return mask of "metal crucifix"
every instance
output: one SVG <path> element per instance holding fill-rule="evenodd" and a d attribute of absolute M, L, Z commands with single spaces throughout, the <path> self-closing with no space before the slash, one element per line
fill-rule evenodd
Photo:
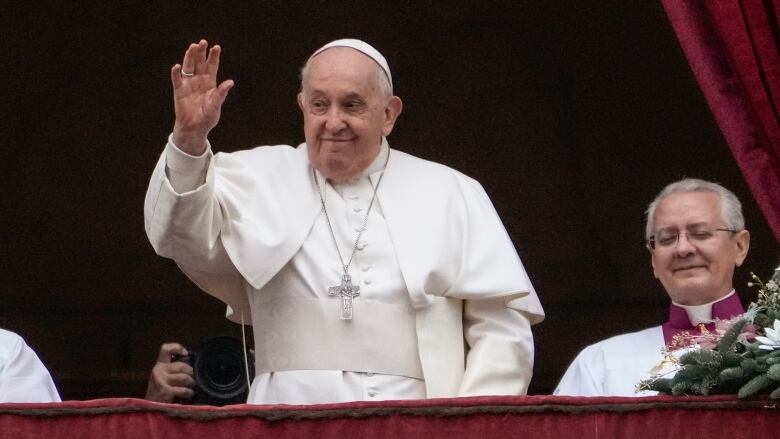
<path fill-rule="evenodd" d="M 340 315 L 340 320 L 351 320 L 353 317 L 353 298 L 354 298 L 360 295 L 360 287 L 352 284 L 350 275 L 346 273 L 342 276 L 341 284 L 337 286 L 328 287 L 328 296 L 340 296 L 341 300 Z"/>

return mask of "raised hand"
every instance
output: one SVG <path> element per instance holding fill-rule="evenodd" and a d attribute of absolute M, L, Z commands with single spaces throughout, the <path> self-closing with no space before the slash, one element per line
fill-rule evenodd
<path fill-rule="evenodd" d="M 205 39 L 191 44 L 186 51 L 182 63 L 174 65 L 171 69 L 171 80 L 173 85 L 174 103 L 176 117 L 173 132 L 173 142 L 184 152 L 196 156 L 204 153 L 207 147 L 207 137 L 209 133 L 217 124 L 220 117 L 222 105 L 229 91 L 235 83 L 231 80 L 225 80 L 217 86 L 217 78 L 221 49 L 219 45 L 215 45 L 208 50 L 208 44 Z"/>
<path fill-rule="evenodd" d="M 170 403 L 177 399 L 191 399 L 194 395 L 192 388 L 195 384 L 192 367 L 181 361 L 173 361 L 174 354 L 185 356 L 188 354 L 187 350 L 181 345 L 177 343 L 166 343 L 161 346 L 156 363 L 152 370 L 149 380 L 145 399 L 152 401 Z"/>

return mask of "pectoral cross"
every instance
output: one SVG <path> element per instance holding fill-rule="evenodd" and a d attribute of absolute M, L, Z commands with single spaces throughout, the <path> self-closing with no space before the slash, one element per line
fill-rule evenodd
<path fill-rule="evenodd" d="M 342 276 L 341 284 L 337 286 L 328 287 L 328 292 L 329 296 L 340 296 L 341 300 L 340 315 L 340 320 L 351 320 L 353 317 L 353 298 L 354 298 L 360 295 L 360 287 L 352 284 L 350 275 L 346 273 Z"/>

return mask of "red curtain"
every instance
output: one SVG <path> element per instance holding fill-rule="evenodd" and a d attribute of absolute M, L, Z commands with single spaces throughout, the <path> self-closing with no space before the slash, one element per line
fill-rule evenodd
<path fill-rule="evenodd" d="M 662 0 L 664 8 L 704 95 L 754 197 L 761 209 L 778 243 L 780 243 L 780 116 L 778 112 L 780 105 L 780 0 Z"/>

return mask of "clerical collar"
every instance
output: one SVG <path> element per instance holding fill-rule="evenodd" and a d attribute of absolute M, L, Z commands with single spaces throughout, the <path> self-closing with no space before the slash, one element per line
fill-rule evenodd
<path fill-rule="evenodd" d="M 668 320 L 662 325 L 665 343 L 670 343 L 675 335 L 683 331 L 698 331 L 697 325 L 702 324 L 710 331 L 714 330 L 714 319 L 727 320 L 744 313 L 744 309 L 737 294 L 733 290 L 728 295 L 713 302 L 702 305 L 690 306 L 682 305 L 672 302 L 669 307 Z"/>
<path fill-rule="evenodd" d="M 347 179 L 343 182 L 335 184 L 329 181 L 329 183 L 338 191 L 341 187 L 354 185 L 362 179 L 375 173 L 381 172 L 384 169 L 387 162 L 387 157 L 389 153 L 389 146 L 385 137 L 383 135 L 379 152 L 371 164 L 359 174 L 354 177 Z"/>
<path fill-rule="evenodd" d="M 672 306 L 682 308 L 686 313 L 689 321 L 691 325 L 706 324 L 711 323 L 713 319 L 712 315 L 713 305 L 723 301 L 735 294 L 735 290 L 732 290 L 728 295 L 706 304 L 698 305 L 682 305 L 672 301 Z"/>
<path fill-rule="evenodd" d="M 357 177 L 360 178 L 382 171 L 384 169 L 387 157 L 389 153 L 389 146 L 385 137 L 383 135 L 380 147 L 380 151 L 377 155 L 373 162 Z"/>

